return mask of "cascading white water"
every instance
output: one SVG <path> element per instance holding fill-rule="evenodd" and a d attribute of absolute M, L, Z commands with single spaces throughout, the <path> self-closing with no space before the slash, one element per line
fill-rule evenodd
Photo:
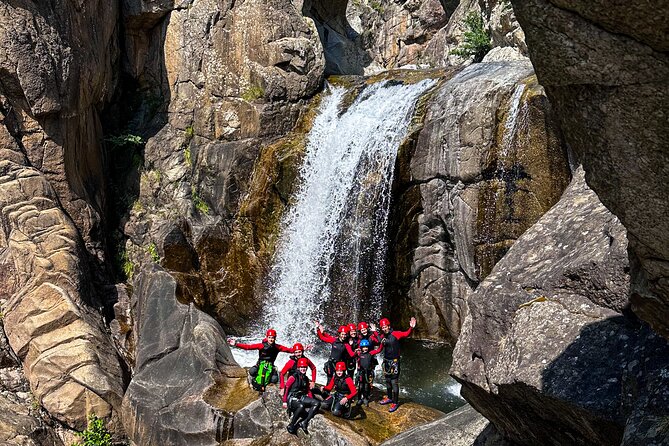
<path fill-rule="evenodd" d="M 432 80 L 425 80 L 412 85 L 392 84 L 383 82 L 368 86 L 342 115 L 338 114 L 338 107 L 345 94 L 344 88 L 333 87 L 321 106 L 321 110 L 308 137 L 307 151 L 301 174 L 301 181 L 294 203 L 286 215 L 271 274 L 269 287 L 271 296 L 268 300 L 265 317 L 268 326 L 281 330 L 290 341 L 301 339 L 313 330 L 313 319 L 322 317 L 323 305 L 342 296 L 333 296 L 330 275 L 337 249 L 344 249 L 350 259 L 352 251 L 364 252 L 365 248 L 359 245 L 366 240 L 361 234 L 372 228 L 374 241 L 384 240 L 390 200 L 390 189 L 397 149 L 405 137 L 416 101 L 425 91 L 436 83 Z M 356 260 L 346 275 L 350 280 L 344 288 L 356 287 Z M 345 222 L 348 226 L 344 246 L 336 246 Z M 346 216 L 356 215 L 358 227 L 352 227 Z M 344 302 L 350 309 L 360 305 L 357 301 Z M 385 243 L 375 243 L 375 250 L 385 250 Z M 375 252 L 376 257 L 385 257 L 385 252 Z M 351 214 L 350 207 L 363 209 Z M 367 202 L 370 195 L 375 198 L 375 202 Z M 355 292 L 345 296 L 354 299 Z"/>
<path fill-rule="evenodd" d="M 522 82 L 521 84 L 517 85 L 511 98 L 503 136 L 502 146 L 500 152 L 500 158 L 508 155 L 514 141 L 516 132 L 516 129 L 521 100 L 526 87 Z"/>

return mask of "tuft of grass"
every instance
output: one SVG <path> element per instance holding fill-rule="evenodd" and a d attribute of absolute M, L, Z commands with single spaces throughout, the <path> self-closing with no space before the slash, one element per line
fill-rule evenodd
<path fill-rule="evenodd" d="M 241 98 L 248 102 L 251 102 L 257 99 L 262 98 L 265 94 L 264 89 L 260 86 L 252 85 L 241 94 Z"/>
<path fill-rule="evenodd" d="M 147 248 L 147 251 L 151 258 L 154 263 L 158 263 L 160 259 L 160 257 L 157 251 L 157 247 L 156 247 L 155 243 L 151 242 Z"/>
<path fill-rule="evenodd" d="M 122 135 L 117 135 L 106 138 L 106 141 L 110 143 L 115 147 L 134 146 L 142 146 L 145 142 L 141 136 L 130 134 L 120 134 Z"/>
<path fill-rule="evenodd" d="M 184 150 L 184 158 L 185 162 L 188 167 L 192 167 L 192 162 L 190 146 L 189 144 Z"/>
<path fill-rule="evenodd" d="M 122 249 L 119 254 L 119 258 L 122 270 L 127 280 L 132 280 L 134 273 L 134 263 L 129 259 L 126 250 Z"/>
<path fill-rule="evenodd" d="M 464 34 L 464 41 L 458 48 L 451 50 L 449 54 L 456 55 L 465 58 L 473 57 L 473 63 L 481 62 L 484 57 L 491 49 L 490 39 L 490 35 L 488 31 L 484 29 L 484 24 L 482 16 L 475 11 L 471 11 L 465 18 L 465 23 L 468 29 Z"/>
<path fill-rule="evenodd" d="M 89 416 L 87 428 L 83 432 L 75 434 L 80 437 L 82 441 L 78 445 L 89 446 L 112 446 L 112 438 L 110 434 L 104 426 L 104 421 L 93 414 Z M 75 446 L 76 444 L 70 445 Z"/>
<path fill-rule="evenodd" d="M 194 205 L 197 210 L 202 214 L 208 215 L 210 209 L 206 202 L 199 196 L 195 187 L 196 186 L 192 186 L 191 191 L 191 197 Z"/>
<path fill-rule="evenodd" d="M 194 128 L 191 124 L 190 126 L 186 127 L 185 131 L 185 135 L 188 140 L 192 139 L 195 133 L 194 132 Z"/>
<path fill-rule="evenodd" d="M 384 13 L 384 9 L 380 1 L 376 0 L 371 0 L 369 3 L 370 7 L 374 10 L 380 14 L 382 14 Z"/>
<path fill-rule="evenodd" d="M 132 210 L 134 213 L 138 213 L 142 211 L 144 208 L 142 202 L 138 199 L 134 201 L 134 202 L 132 205 Z"/>

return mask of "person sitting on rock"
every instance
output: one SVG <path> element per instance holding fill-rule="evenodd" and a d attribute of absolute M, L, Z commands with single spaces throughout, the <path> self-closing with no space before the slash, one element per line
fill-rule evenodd
<path fill-rule="evenodd" d="M 358 337 L 360 343 L 364 338 L 370 342 L 370 348 L 378 346 L 380 342 L 378 333 L 374 324 L 369 324 L 363 321 L 358 324 Z"/>
<path fill-rule="evenodd" d="M 347 368 L 345 362 L 341 361 L 336 363 L 335 370 L 335 375 L 331 378 L 329 382 L 322 390 L 331 392 L 327 399 L 324 400 L 323 407 L 331 411 L 334 416 L 341 416 L 345 418 L 350 418 L 351 414 L 351 402 L 357 393 L 352 377 L 346 375 Z"/>
<path fill-rule="evenodd" d="M 296 435 L 298 427 L 303 429 L 304 433 L 309 435 L 308 428 L 309 421 L 318 413 L 320 406 L 320 402 L 313 398 L 311 391 L 313 384 L 306 375 L 306 372 L 310 362 L 307 358 L 299 358 L 297 361 L 297 371 L 290 376 L 286 382 L 283 397 L 283 407 L 288 409 L 292 416 L 290 422 L 286 428 L 289 433 Z"/>
<path fill-rule="evenodd" d="M 379 324 L 382 330 L 381 341 L 385 349 L 384 353 L 383 370 L 386 383 L 387 395 L 378 403 L 384 405 L 390 403 L 389 412 L 393 412 L 398 409 L 399 399 L 400 354 L 400 339 L 409 336 L 416 325 L 416 321 L 415 317 L 411 317 L 409 330 L 403 332 L 391 329 L 390 322 L 387 318 L 381 319 Z"/>
<path fill-rule="evenodd" d="M 308 367 L 311 369 L 311 376 L 312 374 L 310 385 L 312 389 L 314 387 L 317 372 L 316 367 L 312 361 L 303 356 L 304 346 L 300 343 L 295 343 L 293 347 L 293 354 L 280 372 L 279 374 L 280 382 L 280 389 L 284 389 L 284 377 L 289 376 L 297 372 L 298 365 L 298 361 L 302 358 L 306 359 Z"/>
<path fill-rule="evenodd" d="M 356 379 L 358 394 L 358 405 L 364 404 L 369 407 L 369 399 L 374 378 L 375 368 L 378 362 L 375 356 L 383 350 L 383 345 L 380 345 L 377 349 L 370 351 L 371 343 L 366 339 L 362 339 L 360 342 L 360 347 L 361 351 L 358 355 L 357 360 L 357 374 Z"/>
<path fill-rule="evenodd" d="M 338 339 L 324 332 L 323 326 L 316 320 L 317 328 L 317 336 L 323 341 L 331 344 L 332 346 L 329 358 L 324 367 L 324 371 L 329 382 L 335 372 L 335 364 L 341 361 L 345 363 L 351 358 L 356 356 L 354 350 L 347 341 L 348 333 L 348 326 L 340 326 L 338 330 Z"/>
<path fill-rule="evenodd" d="M 274 365 L 275 360 L 280 352 L 293 353 L 293 349 L 276 343 L 276 338 L 277 332 L 273 329 L 267 329 L 266 336 L 260 343 L 248 344 L 239 343 L 232 337 L 228 342 L 231 346 L 247 350 L 259 350 L 259 356 L 257 364 L 249 369 L 249 374 L 251 378 L 251 382 L 254 389 L 260 392 L 264 391 L 267 384 L 275 384 L 279 383 L 278 374 Z"/>

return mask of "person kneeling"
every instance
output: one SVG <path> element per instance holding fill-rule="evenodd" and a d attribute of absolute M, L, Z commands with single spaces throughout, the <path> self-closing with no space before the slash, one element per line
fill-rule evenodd
<path fill-rule="evenodd" d="M 310 362 L 305 358 L 300 358 L 297 362 L 297 371 L 291 376 L 287 380 L 283 397 L 283 407 L 288 408 L 292 416 L 290 422 L 286 428 L 289 433 L 293 434 L 297 434 L 298 427 L 302 428 L 305 434 L 309 434 L 308 429 L 309 422 L 320 409 L 320 402 L 312 397 L 310 381 L 306 374 Z"/>
<path fill-rule="evenodd" d="M 328 408 L 334 416 L 341 416 L 345 418 L 350 418 L 351 414 L 351 400 L 358 394 L 352 378 L 346 375 L 347 367 L 345 362 L 337 362 L 335 368 L 335 374 L 327 385 L 322 389 L 328 391 L 333 392 L 324 402 L 324 408 Z"/>

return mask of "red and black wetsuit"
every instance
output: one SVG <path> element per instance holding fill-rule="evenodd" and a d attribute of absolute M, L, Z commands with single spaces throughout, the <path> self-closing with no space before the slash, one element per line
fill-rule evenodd
<path fill-rule="evenodd" d="M 380 345 L 377 349 L 366 352 L 359 352 L 357 362 L 358 374 L 356 378 L 359 394 L 358 396 L 360 401 L 368 402 L 374 377 L 374 370 L 378 362 L 375 357 L 375 356 L 383 350 L 383 345 Z"/>
<path fill-rule="evenodd" d="M 335 364 L 340 361 L 347 363 L 351 358 L 355 357 L 355 352 L 347 340 L 343 342 L 336 338 L 326 333 L 321 332 L 320 327 L 317 331 L 318 337 L 323 341 L 331 344 L 332 346 L 329 358 L 324 367 L 324 371 L 326 374 L 328 381 L 334 376 L 334 372 Z"/>
<path fill-rule="evenodd" d="M 398 383 L 400 372 L 400 339 L 407 337 L 413 332 L 411 327 L 405 332 L 390 329 L 390 333 L 382 335 L 382 341 L 385 349 L 384 353 L 383 370 L 385 377 L 388 396 L 395 405 L 399 400 L 399 383 Z"/>
<path fill-rule="evenodd" d="M 289 431 L 295 428 L 296 424 L 302 420 L 303 426 L 306 428 L 310 420 L 313 418 L 320 408 L 320 402 L 314 398 L 310 389 L 310 380 L 305 374 L 298 371 L 290 376 L 286 382 L 283 398 L 283 402 L 287 404 L 289 409 L 292 413 L 292 417 L 289 426 Z"/>
<path fill-rule="evenodd" d="M 360 332 L 358 335 L 358 346 L 363 339 L 367 339 L 370 343 L 372 347 L 376 347 L 381 343 L 378 332 L 374 331 L 375 332 L 368 331 L 368 335 L 362 335 Z"/>
<path fill-rule="evenodd" d="M 336 376 L 332 377 L 327 385 L 322 389 L 335 392 L 329 396 L 324 402 L 324 407 L 329 408 L 333 415 L 346 417 L 350 416 L 351 400 L 358 394 L 354 384 L 353 379 L 345 374 L 340 377 Z M 341 405 L 340 401 L 344 397 L 346 397 L 348 401 L 346 405 Z"/>
<path fill-rule="evenodd" d="M 280 378 L 280 389 L 284 388 L 284 378 L 286 374 L 291 375 L 298 373 L 297 366 L 297 358 L 291 355 L 291 359 L 288 361 L 280 372 L 279 376 Z M 312 374 L 311 381 L 315 381 L 317 372 L 315 364 L 307 358 L 303 356 L 307 360 L 309 369 L 310 367 Z"/>
<path fill-rule="evenodd" d="M 256 365 L 249 369 L 249 373 L 253 379 L 252 384 L 256 387 L 255 377 L 257 376 L 260 362 L 263 361 L 267 361 L 273 365 L 279 353 L 282 352 L 293 353 L 293 349 L 276 343 L 270 344 L 265 337 L 261 343 L 248 344 L 236 343 L 234 346 L 246 350 L 259 350 L 259 357 Z M 270 382 L 276 384 L 279 382 L 278 375 L 274 366 L 271 373 Z M 264 389 L 256 389 L 260 391 Z"/>

